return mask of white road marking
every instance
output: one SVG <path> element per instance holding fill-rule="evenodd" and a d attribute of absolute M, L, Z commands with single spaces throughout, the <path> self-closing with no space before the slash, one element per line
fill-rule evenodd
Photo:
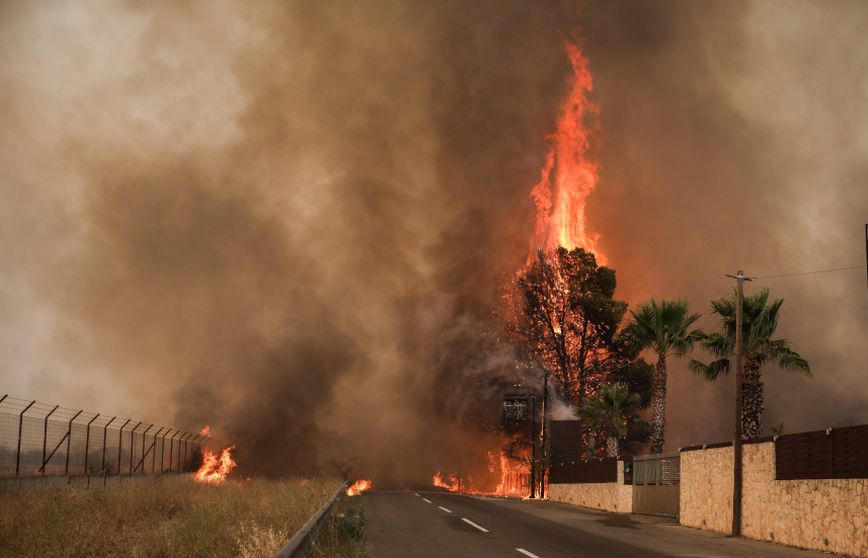
<path fill-rule="evenodd" d="M 419 493 L 415 493 L 413 494 L 417 497 L 420 497 L 420 494 Z"/>
<path fill-rule="evenodd" d="M 452 513 L 452 511 L 442 506 L 438 506 L 438 508 L 447 513 Z"/>
<path fill-rule="evenodd" d="M 424 501 L 429 504 L 430 504 L 433 502 L 426 498 L 423 498 L 423 502 Z"/>
<path fill-rule="evenodd" d="M 530 558 L 540 558 L 539 556 L 528 551 L 522 548 L 515 548 L 518 552 L 527 556 Z"/>
<path fill-rule="evenodd" d="M 468 524 L 474 527 L 482 532 L 486 533 L 490 532 L 488 530 L 481 526 L 466 518 L 461 517 L 461 519 Z"/>

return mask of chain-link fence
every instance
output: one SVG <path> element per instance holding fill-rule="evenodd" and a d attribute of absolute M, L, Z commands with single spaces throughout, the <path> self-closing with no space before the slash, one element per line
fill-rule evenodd
<path fill-rule="evenodd" d="M 101 414 L 0 395 L 0 477 L 52 476 L 56 475 L 98 477 L 152 473 L 192 471 L 201 460 L 201 445 L 206 436 L 136 420 Z"/>

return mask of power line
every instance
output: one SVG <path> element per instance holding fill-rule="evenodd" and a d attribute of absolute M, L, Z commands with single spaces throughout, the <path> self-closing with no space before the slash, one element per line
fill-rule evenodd
<path fill-rule="evenodd" d="M 757 279 L 780 278 L 815 274 L 846 271 L 866 268 L 866 263 L 862 265 L 818 270 L 782 274 L 768 275 L 757 275 L 752 277 Z"/>

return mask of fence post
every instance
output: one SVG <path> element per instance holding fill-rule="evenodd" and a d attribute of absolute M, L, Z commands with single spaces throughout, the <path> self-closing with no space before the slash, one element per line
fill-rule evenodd
<path fill-rule="evenodd" d="M 155 462 L 157 439 L 159 434 L 163 431 L 165 427 L 161 427 L 154 435 L 153 449 L 152 458 L 152 469 L 151 473 L 154 473 L 155 469 Z"/>
<path fill-rule="evenodd" d="M 20 466 L 21 444 L 23 424 L 23 419 L 24 415 L 37 401 L 32 401 L 23 409 L 19 415 L 19 419 L 18 440 L 17 445 L 16 468 L 16 476 L 19 476 Z"/>
<path fill-rule="evenodd" d="M 140 420 L 137 425 L 130 431 L 130 437 L 131 441 L 130 446 L 129 472 L 132 475 L 133 465 L 134 441 L 134 434 L 136 430 L 143 423 Z"/>
<path fill-rule="evenodd" d="M 187 445 L 187 440 L 190 435 L 187 431 L 179 439 L 179 456 L 178 471 L 183 472 L 183 468 L 186 463 Z M 182 462 L 180 444 L 182 441 L 184 445 L 183 448 L 184 453 Z"/>
<path fill-rule="evenodd" d="M 120 475 L 121 465 L 121 451 L 122 447 L 123 431 L 126 426 L 132 419 L 128 419 L 121 427 L 119 433 L 118 459 L 117 462 L 117 474 Z"/>
<path fill-rule="evenodd" d="M 176 455 L 176 465 L 173 470 L 180 472 L 181 468 L 181 459 L 182 443 L 183 439 L 186 435 L 186 432 L 181 432 L 178 438 L 178 451 Z"/>
<path fill-rule="evenodd" d="M 170 445 L 169 466 L 168 470 L 171 471 L 173 470 L 173 459 L 174 443 L 175 437 L 181 432 L 177 428 L 175 432 L 172 436 L 170 440 Z"/>
<path fill-rule="evenodd" d="M 70 449 L 71 447 L 71 430 L 73 421 L 84 411 L 80 409 L 69 421 L 68 425 L 67 440 L 67 448 L 65 468 L 65 475 L 68 476 L 69 474 Z M 43 468 L 46 466 L 43 464 Z"/>
<path fill-rule="evenodd" d="M 164 457 L 165 452 L 166 438 L 170 432 L 171 432 L 172 428 L 170 428 L 163 434 L 163 438 L 161 448 L 161 464 L 160 473 L 165 472 L 165 468 Z"/>
<path fill-rule="evenodd" d="M 43 442 L 42 463 L 43 463 L 41 472 L 43 477 L 45 474 L 45 462 L 47 446 L 47 432 L 48 420 L 51 415 L 60 407 L 57 404 L 44 418 L 44 435 Z"/>
<path fill-rule="evenodd" d="M 101 415 L 98 412 L 87 424 L 86 433 L 85 454 L 83 474 L 87 476 L 89 481 L 88 465 L 89 457 L 89 446 L 90 430 L 91 424 Z"/>
<path fill-rule="evenodd" d="M 145 455 L 145 448 L 146 436 L 148 432 L 153 426 L 153 424 L 151 424 L 142 434 L 143 438 L 142 443 L 142 472 L 144 475 L 145 471 L 145 467 L 144 463 Z"/>
<path fill-rule="evenodd" d="M 102 453 L 102 461 L 101 472 L 104 478 L 104 486 L 107 481 L 106 458 L 106 453 L 107 431 L 108 427 L 115 419 L 116 421 L 116 416 L 113 416 L 104 426 L 104 433 Z"/>

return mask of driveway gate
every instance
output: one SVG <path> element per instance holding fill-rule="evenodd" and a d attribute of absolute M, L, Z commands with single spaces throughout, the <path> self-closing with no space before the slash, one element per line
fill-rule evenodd
<path fill-rule="evenodd" d="M 679 511 L 680 453 L 675 453 L 634 457 L 632 474 L 633 482 L 633 512 L 638 513 L 678 517 Z"/>

